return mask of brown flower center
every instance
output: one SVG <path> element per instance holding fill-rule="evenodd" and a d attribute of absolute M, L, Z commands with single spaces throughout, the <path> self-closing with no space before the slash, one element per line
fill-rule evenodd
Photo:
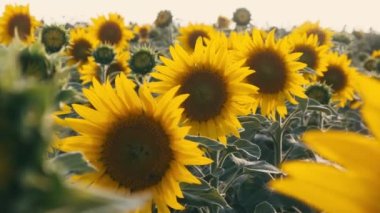
<path fill-rule="evenodd" d="M 306 32 L 306 33 L 308 36 L 311 35 L 316 35 L 318 37 L 318 41 L 319 45 L 321 45 L 325 44 L 326 40 L 326 36 L 325 32 L 320 29 L 316 28 L 312 29 L 311 29 Z"/>
<path fill-rule="evenodd" d="M 76 41 L 75 42 L 72 46 L 71 50 L 71 54 L 76 61 L 85 62 L 87 61 L 89 56 L 91 56 L 91 44 L 88 40 L 84 39 L 80 39 Z"/>
<path fill-rule="evenodd" d="M 118 24 L 114 22 L 108 21 L 107 22 L 103 24 L 100 28 L 98 32 L 98 37 L 101 42 L 113 45 L 118 44 L 122 39 L 122 30 Z"/>
<path fill-rule="evenodd" d="M 170 163 L 173 159 L 173 153 L 170 147 L 170 138 L 166 133 L 162 125 L 151 117 L 142 113 L 129 116 L 125 119 L 119 121 L 114 124 L 105 138 L 105 143 L 102 154 L 102 160 L 106 167 L 106 173 L 112 177 L 121 186 L 128 188 L 132 191 L 140 191 L 155 185 L 160 182 L 170 166 Z"/>
<path fill-rule="evenodd" d="M 109 75 L 117 72 L 121 72 L 124 71 L 124 67 L 118 62 L 114 62 L 110 64 L 107 69 L 107 74 Z"/>
<path fill-rule="evenodd" d="M 324 74 L 320 81 L 323 82 L 332 87 L 331 88 L 335 91 L 333 92 L 338 92 L 345 88 L 347 83 L 347 77 L 342 69 L 343 68 L 341 68 L 337 66 L 332 65 L 328 66 L 327 70 Z"/>
<path fill-rule="evenodd" d="M 200 37 L 202 37 L 202 39 L 206 38 L 209 39 L 209 37 L 207 33 L 203 31 L 199 30 L 194 30 L 196 31 L 191 32 L 188 38 L 188 43 L 190 47 L 194 50 L 196 43 L 197 39 Z M 205 45 L 205 43 L 203 40 L 203 44 Z"/>
<path fill-rule="evenodd" d="M 19 38 L 23 40 L 25 40 L 31 33 L 31 27 L 32 29 L 31 23 L 31 19 L 28 15 L 24 14 L 19 14 L 14 16 L 9 20 L 8 27 L 7 31 L 9 36 L 14 37 L 15 35 L 15 31 L 17 28 Z"/>
<path fill-rule="evenodd" d="M 190 95 L 183 104 L 185 111 L 186 116 L 193 120 L 200 121 L 206 121 L 220 115 L 228 96 L 227 91 L 226 84 L 223 78 L 219 74 L 215 72 L 211 72 L 207 70 L 200 70 L 189 73 L 183 80 L 179 92 L 181 94 L 188 94 Z"/>
<path fill-rule="evenodd" d="M 279 92 L 283 90 L 286 84 L 287 78 L 287 68 L 284 59 L 277 53 L 273 51 L 268 49 L 269 50 L 265 50 L 252 54 L 247 60 L 246 65 L 256 72 L 247 77 L 248 82 L 258 87 L 260 93 L 274 94 Z"/>
<path fill-rule="evenodd" d="M 308 67 L 312 69 L 316 69 L 318 64 L 318 56 L 316 52 L 312 47 L 303 45 L 302 45 L 295 47 L 294 52 L 301 52 L 302 54 L 302 55 L 299 59 L 300 62 L 307 64 L 307 68 Z"/>

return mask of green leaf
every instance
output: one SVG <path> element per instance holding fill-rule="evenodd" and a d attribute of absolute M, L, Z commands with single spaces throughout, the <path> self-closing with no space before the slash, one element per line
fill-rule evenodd
<path fill-rule="evenodd" d="M 206 137 L 192 136 L 189 135 L 185 137 L 187 138 L 185 139 L 196 142 L 212 150 L 217 151 L 222 150 L 226 147 L 224 145 L 217 141 Z"/>
<path fill-rule="evenodd" d="M 277 174 L 281 174 L 281 171 L 276 167 L 269 163 L 265 161 L 248 161 L 242 158 L 239 158 L 233 155 L 230 155 L 232 161 L 237 165 L 243 168 L 243 171 L 248 172 L 259 172 Z"/>
<path fill-rule="evenodd" d="M 61 173 L 65 175 L 73 173 L 77 174 L 81 174 L 95 171 L 95 169 L 84 159 L 82 154 L 77 152 L 73 153 L 68 153 L 62 154 L 51 160 L 51 165 Z"/>
<path fill-rule="evenodd" d="M 304 112 L 306 111 L 309 103 L 309 99 L 299 98 L 297 97 L 296 99 L 299 103 L 299 109 L 300 109 Z"/>
<path fill-rule="evenodd" d="M 56 101 L 59 102 L 63 101 L 64 102 L 71 101 L 75 95 L 75 91 L 71 90 L 63 90 L 61 91 L 60 91 L 56 98 Z"/>
<path fill-rule="evenodd" d="M 263 202 L 262 202 L 255 207 L 255 209 L 254 213 L 276 213 L 276 211 L 273 206 L 269 203 L 265 201 Z"/>
<path fill-rule="evenodd" d="M 220 195 L 216 189 L 212 187 L 206 182 L 202 180 L 201 179 L 202 184 L 198 185 L 190 184 L 181 184 L 181 186 L 184 196 L 184 203 L 191 206 L 198 207 L 203 207 L 212 205 L 217 206 L 221 208 L 231 208 L 221 195 Z"/>
<path fill-rule="evenodd" d="M 243 139 L 238 139 L 238 140 L 234 142 L 234 144 L 237 148 L 240 151 L 248 155 L 257 159 L 259 159 L 261 155 L 261 151 L 259 146 L 247 140 Z"/>

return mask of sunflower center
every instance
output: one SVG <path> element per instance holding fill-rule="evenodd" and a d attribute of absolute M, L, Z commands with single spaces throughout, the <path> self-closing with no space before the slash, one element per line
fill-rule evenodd
<path fill-rule="evenodd" d="M 194 30 L 196 31 L 191 32 L 188 38 L 189 46 L 193 49 L 195 48 L 196 42 L 199 37 L 205 38 L 209 39 L 209 37 L 207 33 L 203 31 L 199 30 Z M 203 44 L 206 45 L 204 41 L 203 40 Z"/>
<path fill-rule="evenodd" d="M 9 20 L 8 29 L 8 35 L 11 35 L 9 36 L 14 37 L 15 35 L 15 29 L 17 28 L 19 38 L 23 40 L 24 40 L 30 35 L 31 31 L 31 20 L 29 16 L 25 14 L 19 14 L 17 15 L 16 15 Z"/>
<path fill-rule="evenodd" d="M 258 87 L 261 93 L 265 93 L 272 94 L 277 93 L 283 90 L 285 86 L 287 78 L 287 69 L 283 58 L 277 53 L 270 50 L 263 50 L 265 51 L 258 52 L 250 56 L 245 64 L 249 67 L 256 72 L 247 77 L 248 82 Z"/>
<path fill-rule="evenodd" d="M 121 41 L 122 37 L 122 32 L 119 25 L 117 23 L 107 21 L 109 22 L 104 23 L 100 28 L 98 34 L 99 39 L 104 43 L 105 43 L 113 45 L 117 44 Z"/>
<path fill-rule="evenodd" d="M 322 30 L 315 28 L 316 29 L 311 29 L 307 31 L 307 35 L 309 36 L 310 35 L 316 35 L 318 38 L 318 43 L 321 45 L 325 43 L 326 41 L 326 37 L 325 32 L 322 31 Z"/>
<path fill-rule="evenodd" d="M 133 72 L 144 75 L 152 71 L 156 64 L 155 56 L 149 51 L 145 50 L 140 50 L 132 55 L 130 62 L 130 67 L 132 68 Z"/>
<path fill-rule="evenodd" d="M 205 70 L 198 71 L 192 72 L 185 77 L 182 83 L 179 93 L 182 94 L 188 94 L 190 95 L 183 104 L 184 110 L 185 108 L 185 113 L 190 119 L 198 121 L 206 121 L 219 115 L 222 110 L 227 99 L 227 90 L 225 82 L 219 74 Z"/>
<path fill-rule="evenodd" d="M 302 55 L 299 60 L 299 61 L 304 63 L 308 65 L 306 66 L 312 69 L 315 69 L 317 65 L 318 60 L 317 55 L 317 54 L 313 48 L 309 46 L 297 46 L 296 48 L 295 46 L 294 52 L 301 52 L 302 54 Z"/>
<path fill-rule="evenodd" d="M 75 42 L 72 47 L 72 54 L 73 58 L 77 61 L 86 62 L 88 57 L 91 55 L 90 49 L 91 51 L 91 46 L 90 42 L 84 39 L 80 39 Z"/>
<path fill-rule="evenodd" d="M 45 47 L 48 52 L 58 52 L 66 42 L 67 41 L 66 36 L 64 31 L 57 27 L 46 27 L 48 28 L 44 28 L 42 34 L 42 42 L 45 46 Z"/>
<path fill-rule="evenodd" d="M 123 66 L 119 63 L 118 62 L 114 62 L 110 64 L 107 69 L 107 73 L 108 75 L 118 72 L 124 71 L 124 70 Z"/>
<path fill-rule="evenodd" d="M 106 172 L 121 186 L 128 188 L 132 191 L 140 191 L 155 185 L 160 182 L 168 169 L 173 158 L 173 154 L 170 145 L 170 139 L 160 123 L 154 120 L 153 118 L 143 114 L 131 115 L 125 119 L 118 122 L 111 128 L 107 136 L 102 154 L 102 159 L 106 167 Z"/>
<path fill-rule="evenodd" d="M 305 93 L 310 98 L 312 98 L 316 100 L 320 103 L 325 105 L 329 103 L 330 98 L 330 94 L 329 89 L 321 85 L 313 85 L 308 88 L 307 89 Z"/>
<path fill-rule="evenodd" d="M 147 28 L 144 27 L 140 29 L 139 34 L 142 39 L 147 39 L 149 35 L 149 32 Z"/>
<path fill-rule="evenodd" d="M 335 91 L 333 92 L 337 92 L 345 88 L 345 87 L 347 83 L 347 78 L 343 71 L 340 67 L 336 66 L 329 66 L 327 70 L 322 78 L 322 82 L 324 81 L 328 85 Z"/>

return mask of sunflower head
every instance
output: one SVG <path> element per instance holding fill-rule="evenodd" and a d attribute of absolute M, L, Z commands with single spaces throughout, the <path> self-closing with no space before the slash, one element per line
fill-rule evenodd
<path fill-rule="evenodd" d="M 81 152 L 98 171 L 73 177 L 73 181 L 89 186 L 108 191 L 130 197 L 146 194 L 150 195 L 159 213 L 169 212 L 168 207 L 179 210 L 185 208 L 177 202 L 177 197 L 183 197 L 179 184 L 182 182 L 200 184 L 199 180 L 189 172 L 186 166 L 193 165 L 203 165 L 211 163 L 210 159 L 203 157 L 203 152 L 198 148 L 198 144 L 185 140 L 185 136 L 190 128 L 184 126 L 180 127 L 178 123 L 183 110 L 179 107 L 188 95 L 175 96 L 178 87 L 170 90 L 159 100 L 154 99 L 146 87 L 141 86 L 137 95 L 134 89 L 134 84 L 123 75 L 119 75 L 115 81 L 115 88 L 108 82 L 102 85 L 94 79 L 91 89 L 84 89 L 84 94 L 88 99 L 92 107 L 81 105 L 73 105 L 73 109 L 82 118 L 74 119 L 66 118 L 66 123 L 74 130 L 78 132 L 78 136 L 67 137 L 59 145 L 60 149 L 67 152 Z"/>
<path fill-rule="evenodd" d="M 170 11 L 166 10 L 163 10 L 158 13 L 156 18 L 154 22 L 155 26 L 160 28 L 164 28 L 169 26 L 172 22 L 172 19 L 173 17 Z"/>
<path fill-rule="evenodd" d="M 364 32 L 356 30 L 355 29 L 352 33 L 354 37 L 358 40 L 363 39 L 365 35 Z"/>
<path fill-rule="evenodd" d="M 320 27 L 319 22 L 314 23 L 310 22 L 306 22 L 304 23 L 295 29 L 294 29 L 292 33 L 298 33 L 302 34 L 305 33 L 308 35 L 316 35 L 318 38 L 318 44 L 321 45 L 325 45 L 329 47 L 333 46 L 332 45 L 332 38 L 333 32 L 327 28 L 324 28 Z"/>
<path fill-rule="evenodd" d="M 127 74 L 131 72 L 128 62 L 130 59 L 130 55 L 128 51 L 124 51 L 117 54 L 116 54 L 115 58 L 111 63 L 106 69 L 106 72 L 108 76 L 114 75 L 117 73 L 121 72 Z"/>
<path fill-rule="evenodd" d="M 380 59 L 380 50 L 374 50 L 373 52 L 372 50 L 371 57 L 376 59 Z"/>
<path fill-rule="evenodd" d="M 145 42 L 149 39 L 150 35 L 151 27 L 149 24 L 144 24 L 146 25 L 140 25 L 142 26 L 136 25 L 133 29 L 133 30 L 136 36 L 140 42 Z"/>
<path fill-rule="evenodd" d="M 254 85 L 259 88 L 259 94 L 255 95 L 262 113 L 264 115 L 274 119 L 276 118 L 276 111 L 282 118 L 288 113 L 285 105 L 287 100 L 294 104 L 298 104 L 294 97 L 295 96 L 306 98 L 303 86 L 306 82 L 299 71 L 307 66 L 307 65 L 296 60 L 300 59 L 301 53 L 295 52 L 291 53 L 291 49 L 287 40 L 275 41 L 274 31 L 270 32 L 265 39 L 262 37 L 262 33 L 258 30 L 255 29 L 251 35 L 246 35 L 247 37 L 242 45 L 238 46 L 238 49 L 234 51 L 234 56 L 235 60 L 245 60 L 245 65 L 255 72 L 246 77 L 246 83 Z M 253 106 L 252 108 L 253 112 L 257 106 Z"/>
<path fill-rule="evenodd" d="M 360 54 L 359 52 L 357 57 L 361 63 L 362 62 L 363 62 L 367 60 L 370 56 L 368 53 L 364 52 L 360 52 Z"/>
<path fill-rule="evenodd" d="M 70 37 L 69 44 L 67 48 L 66 53 L 70 58 L 69 60 L 69 64 L 74 64 L 78 63 L 83 64 L 87 62 L 89 57 L 91 56 L 91 52 L 94 47 L 97 46 L 98 42 L 89 34 L 88 29 L 84 28 L 75 28 L 70 31 Z"/>
<path fill-rule="evenodd" d="M 201 38 L 198 39 L 193 53 L 188 53 L 179 45 L 170 48 L 171 59 L 160 57 L 164 65 L 156 67 L 157 72 L 152 73 L 152 76 L 159 81 L 150 83 L 151 88 L 156 92 L 160 94 L 164 94 L 171 88 L 179 86 L 178 94 L 190 94 L 189 98 L 181 105 L 184 107 L 184 115 L 183 120 L 192 127 L 190 134 L 205 136 L 216 139 L 226 144 L 226 135 L 232 134 L 239 136 L 238 130 L 241 126 L 235 116 L 248 114 L 248 108 L 255 100 L 249 95 L 258 93 L 256 87 L 242 82 L 245 77 L 253 73 L 246 68 L 242 68 L 243 61 L 233 63 L 230 58 L 229 52 L 227 46 L 227 38 L 221 35 L 211 40 L 209 44 L 205 47 Z"/>
<path fill-rule="evenodd" d="M 354 94 L 355 80 L 357 76 L 357 73 L 355 69 L 351 67 L 351 62 L 346 55 L 339 55 L 336 53 L 329 53 L 327 59 L 327 69 L 323 72 L 323 76 L 319 77 L 319 81 L 331 87 L 333 94 L 332 100 L 340 106 L 344 106 L 348 100 L 353 100 Z"/>
<path fill-rule="evenodd" d="M 308 86 L 305 92 L 305 93 L 308 97 L 318 101 L 320 103 L 324 105 L 325 105 L 329 104 L 331 97 L 332 93 L 331 92 L 331 88 L 326 85 L 319 83 L 315 83 L 313 84 Z"/>
<path fill-rule="evenodd" d="M 128 63 L 130 56 L 129 52 L 125 51 L 121 52 L 118 52 L 110 63 L 104 66 L 104 70 L 100 64 L 100 63 L 96 61 L 94 57 L 89 57 L 88 62 L 80 67 L 79 68 L 80 78 L 83 84 L 91 83 L 92 79 L 94 78 L 98 80 L 102 80 L 107 79 L 113 80 L 116 75 L 120 73 L 129 74 L 131 71 L 128 65 Z"/>
<path fill-rule="evenodd" d="M 49 61 L 44 51 L 40 51 L 36 49 L 30 47 L 22 50 L 19 54 L 18 59 L 22 73 L 27 76 L 31 76 L 36 78 L 39 79 L 48 79 L 50 74 L 49 71 Z"/>
<path fill-rule="evenodd" d="M 82 81 L 82 85 L 83 84 L 91 83 L 93 79 L 94 78 L 100 81 L 103 74 L 103 72 L 101 68 L 98 63 L 97 64 L 95 60 L 92 56 L 88 58 L 87 62 L 78 68 L 78 71 L 80 75 L 80 80 Z"/>
<path fill-rule="evenodd" d="M 195 45 L 198 38 L 202 38 L 202 39 L 205 45 L 205 41 L 214 38 L 217 34 L 216 30 L 211 26 L 206 25 L 202 24 L 191 24 L 185 27 L 181 27 L 179 30 L 180 35 L 178 39 L 184 49 L 190 53 L 190 52 L 194 51 Z"/>
<path fill-rule="evenodd" d="M 92 19 L 92 25 L 90 28 L 90 32 L 94 38 L 96 38 L 99 42 L 103 44 L 107 44 L 115 46 L 117 50 L 122 50 L 128 47 L 128 41 L 134 37 L 132 32 L 125 26 L 123 17 L 119 15 L 114 13 L 109 13 L 108 18 L 104 16 L 100 16 Z"/>
<path fill-rule="evenodd" d="M 315 75 L 305 74 L 303 76 L 310 80 L 315 80 L 316 76 L 322 76 L 322 71 L 326 70 L 326 66 L 325 57 L 329 48 L 328 46 L 324 45 L 318 45 L 318 37 L 315 35 L 309 35 L 305 34 L 292 34 L 286 38 L 290 44 L 290 48 L 294 50 L 292 51 L 302 53 L 301 57 L 297 60 L 307 65 L 307 67 L 315 71 Z"/>
<path fill-rule="evenodd" d="M 251 14 L 249 10 L 245 8 L 238 8 L 233 14 L 233 20 L 236 24 L 237 25 L 241 26 L 245 26 L 249 24 L 251 20 Z"/>
<path fill-rule="evenodd" d="M 368 71 L 372 71 L 375 70 L 376 66 L 376 60 L 373 58 L 368 58 L 364 63 L 363 67 Z"/>
<path fill-rule="evenodd" d="M 68 39 L 66 33 L 66 31 L 60 27 L 55 25 L 50 25 L 52 26 L 47 26 L 43 27 L 41 34 L 41 41 L 44 45 L 47 53 L 54 53 L 60 51 L 64 45 L 66 45 Z"/>
<path fill-rule="evenodd" d="M 132 53 L 129 61 L 129 65 L 133 73 L 143 75 L 150 73 L 154 68 L 156 65 L 157 58 L 157 54 L 152 49 L 144 47 L 136 49 Z"/>
<path fill-rule="evenodd" d="M 36 20 L 33 16 L 30 15 L 29 10 L 29 5 L 24 6 L 12 5 L 6 5 L 5 10 L 2 17 L 0 17 L 0 43 L 9 44 L 16 35 L 17 34 L 20 40 L 26 43 L 31 43 L 35 40 L 35 36 L 34 36 L 36 28 L 40 26 L 40 22 Z"/>
<path fill-rule="evenodd" d="M 228 29 L 230 25 L 230 21 L 231 23 L 230 19 L 224 16 L 219 16 L 217 20 L 217 28 L 222 29 Z"/>
<path fill-rule="evenodd" d="M 111 63 L 114 59 L 115 55 L 115 51 L 114 50 L 111 46 L 107 45 L 100 45 L 94 50 L 92 54 L 96 62 L 103 65 L 107 65 Z"/>
<path fill-rule="evenodd" d="M 349 35 L 349 34 L 342 32 L 343 33 L 338 33 L 334 34 L 332 40 L 336 42 L 342 43 L 346 45 L 349 45 L 351 43 L 351 39 Z"/>

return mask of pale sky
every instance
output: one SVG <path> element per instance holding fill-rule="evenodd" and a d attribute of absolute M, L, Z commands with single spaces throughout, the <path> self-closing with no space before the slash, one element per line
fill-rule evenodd
<path fill-rule="evenodd" d="M 245 7 L 252 12 L 252 24 L 262 27 L 274 26 L 283 27 L 290 27 L 301 23 L 306 20 L 316 21 L 319 20 L 322 26 L 329 27 L 340 31 L 345 25 L 347 30 L 355 29 L 368 31 L 371 27 L 380 33 L 380 0 L 268 0 L 0 0 L 0 13 L 2 13 L 6 4 L 30 4 L 31 13 L 39 19 L 43 18 L 49 23 L 60 23 L 78 21 L 89 21 L 91 17 L 107 14 L 109 12 L 116 12 L 124 16 L 126 22 L 133 21 L 141 24 L 153 22 L 158 11 L 165 9 L 171 10 L 174 18 L 182 23 L 193 22 L 199 23 L 201 22 L 210 24 L 215 22 L 219 15 L 231 17 L 236 8 Z"/>

